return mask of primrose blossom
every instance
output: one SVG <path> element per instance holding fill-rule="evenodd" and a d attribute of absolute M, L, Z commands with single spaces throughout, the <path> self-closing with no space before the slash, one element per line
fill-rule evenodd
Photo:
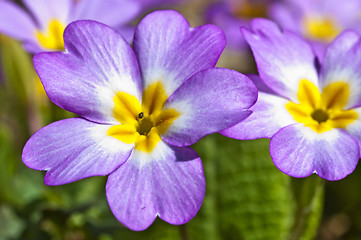
<path fill-rule="evenodd" d="M 282 32 L 276 24 L 268 20 L 262 19 L 255 19 L 251 24 L 251 30 L 243 29 L 243 33 L 253 52 L 257 65 L 260 77 L 252 76 L 259 90 L 259 97 L 257 102 L 251 109 L 254 113 L 244 121 L 222 132 L 225 136 L 242 139 L 271 138 L 270 145 L 270 153 L 274 163 L 282 172 L 294 177 L 305 177 L 314 173 L 328 180 L 339 180 L 352 173 L 358 162 L 360 155 L 361 129 L 361 43 L 359 35 L 351 31 L 344 32 L 331 43 L 327 49 L 324 60 L 321 65 L 317 64 L 315 55 L 309 43 L 294 33 L 286 30 Z"/>
<path fill-rule="evenodd" d="M 277 22 L 283 29 L 291 30 L 300 34 L 309 40 L 318 57 L 322 60 L 327 46 L 331 42 L 344 30 L 353 30 L 361 33 L 361 24 L 360 26 L 361 18 L 360 14 L 361 10 L 361 1 L 357 0 L 349 0 L 340 2 L 339 0 L 286 0 L 275 3 L 271 6 L 269 12 L 270 18 Z"/>
<path fill-rule="evenodd" d="M 28 13 L 15 3 L 9 0 L 0 0 L 0 33 L 7 35 L 22 42 L 26 50 L 33 53 L 45 51 L 58 51 L 64 49 L 63 36 L 64 29 L 70 22 L 83 19 L 99 21 L 115 28 L 130 41 L 133 37 L 134 30 L 126 24 L 138 16 L 141 7 L 138 2 L 130 0 L 23 0 L 23 4 L 26 6 L 30 13 Z"/>
<path fill-rule="evenodd" d="M 223 33 L 217 26 L 207 25 L 191 28 L 183 16 L 172 10 L 154 12 L 146 16 L 137 27 L 132 49 L 116 31 L 102 24 L 91 21 L 79 21 L 69 24 L 64 33 L 65 52 L 38 53 L 34 58 L 34 66 L 50 99 L 59 106 L 82 117 L 62 120 L 51 124 L 41 129 L 29 139 L 24 148 L 22 157 L 24 164 L 33 169 L 47 171 L 44 181 L 48 185 L 66 184 L 87 177 L 103 175 L 109 175 L 106 187 L 106 194 L 111 210 L 118 220 L 132 230 L 143 230 L 150 226 L 157 216 L 170 224 L 183 224 L 191 219 L 198 211 L 202 203 L 205 192 L 205 182 L 202 163 L 198 155 L 190 146 L 206 135 L 225 129 L 248 117 L 251 113 L 249 109 L 257 100 L 257 90 L 250 79 L 236 71 L 214 67 L 225 45 L 225 38 Z"/>

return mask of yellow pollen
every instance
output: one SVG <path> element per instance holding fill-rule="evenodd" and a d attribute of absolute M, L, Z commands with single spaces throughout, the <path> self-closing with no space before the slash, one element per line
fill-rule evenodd
<path fill-rule="evenodd" d="M 148 86 L 143 93 L 142 104 L 140 104 L 136 97 L 124 92 L 117 92 L 114 98 L 114 106 L 113 115 L 120 123 L 109 128 L 107 134 L 121 141 L 129 144 L 134 143 L 135 145 L 135 149 L 145 152 L 151 152 L 156 147 L 157 143 L 161 140 L 160 136 L 166 132 L 173 122 L 180 114 L 179 112 L 174 109 L 163 109 L 166 101 L 168 97 L 165 92 L 163 86 L 159 81 Z"/>
<path fill-rule="evenodd" d="M 313 83 L 306 79 L 301 79 L 297 96 L 299 103 L 288 102 L 285 106 L 288 111 L 294 118 L 297 122 L 302 123 L 306 126 L 319 133 L 325 132 L 335 128 L 346 128 L 346 126 L 356 120 L 358 116 L 356 112 L 352 110 L 346 110 L 344 109 L 348 101 L 350 93 L 349 85 L 345 82 L 341 81 L 332 83 L 323 89 L 322 93 L 320 93 L 317 87 Z"/>
<path fill-rule="evenodd" d="M 307 17 L 309 18 L 305 18 L 303 22 L 306 36 L 311 39 L 318 40 L 324 42 L 331 42 L 341 31 L 334 21 L 330 18 L 325 18 Z"/>
<path fill-rule="evenodd" d="M 48 28 L 46 32 L 42 31 L 36 31 L 35 35 L 39 42 L 42 47 L 46 49 L 53 50 L 64 50 L 63 33 L 65 29 L 65 27 L 59 20 L 53 19 L 48 24 Z"/>

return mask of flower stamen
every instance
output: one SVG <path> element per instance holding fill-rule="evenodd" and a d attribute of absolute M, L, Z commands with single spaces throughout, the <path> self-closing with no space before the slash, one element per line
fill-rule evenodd
<path fill-rule="evenodd" d="M 124 92 L 117 92 L 114 98 L 114 105 L 113 114 L 116 120 L 118 120 L 120 124 L 110 127 L 107 134 L 125 143 L 134 143 L 135 149 L 145 152 L 151 152 L 161 139 L 160 135 L 164 134 L 174 121 L 180 114 L 176 109 L 164 109 L 165 103 L 168 97 L 161 82 L 156 82 L 147 87 L 143 93 L 142 104 L 140 104 L 136 97 Z"/>
<path fill-rule="evenodd" d="M 329 114 L 325 111 L 321 109 L 316 109 L 311 115 L 311 117 L 319 123 L 326 122 L 329 118 Z"/>
<path fill-rule="evenodd" d="M 141 135 L 143 135 L 147 136 L 148 134 L 154 126 L 154 125 L 150 118 L 144 118 L 139 121 L 139 125 L 137 129 L 137 132 Z"/>
<path fill-rule="evenodd" d="M 341 128 L 345 129 L 347 125 L 355 121 L 358 117 L 356 111 L 345 109 L 350 95 L 349 85 L 345 82 L 341 81 L 331 83 L 324 88 L 321 93 L 313 83 L 306 79 L 301 79 L 297 96 L 299 103 L 295 103 L 291 101 L 287 103 L 285 107 L 297 122 L 301 123 L 319 133 L 331 130 L 333 128 Z"/>

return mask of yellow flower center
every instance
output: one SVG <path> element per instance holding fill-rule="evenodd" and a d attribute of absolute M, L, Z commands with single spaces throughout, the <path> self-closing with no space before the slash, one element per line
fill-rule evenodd
<path fill-rule="evenodd" d="M 311 81 L 304 79 L 300 81 L 297 97 L 299 102 L 300 103 L 288 102 L 285 106 L 288 111 L 294 118 L 297 122 L 302 123 L 306 126 L 319 133 L 331 130 L 333 128 L 346 128 L 346 126 L 356 120 L 358 116 L 356 112 L 352 110 L 344 110 L 349 98 L 350 92 L 349 85 L 346 83 L 341 81 L 332 83 L 323 89 L 321 94 L 317 88 Z"/>
<path fill-rule="evenodd" d="M 323 18 L 307 17 L 309 18 L 305 18 L 303 22 L 306 36 L 309 38 L 322 41 L 325 42 L 331 42 L 341 31 L 334 21 L 330 18 Z"/>
<path fill-rule="evenodd" d="M 114 106 L 113 115 L 121 124 L 112 126 L 108 130 L 107 134 L 121 141 L 129 144 L 134 143 L 135 145 L 135 149 L 146 152 L 151 152 L 160 140 L 161 140 L 160 135 L 164 134 L 172 123 L 180 114 L 179 112 L 174 109 L 163 109 L 165 103 L 168 97 L 161 82 L 157 82 L 150 85 L 143 93 L 142 104 L 140 104 L 136 97 L 124 92 L 117 92 L 114 98 Z"/>
<path fill-rule="evenodd" d="M 234 15 L 241 18 L 249 18 L 249 19 L 253 18 L 262 17 L 266 17 L 267 13 L 267 4 L 261 1 L 260 2 L 256 1 L 248 0 L 245 0 L 241 1 L 233 1 L 231 8 Z"/>
<path fill-rule="evenodd" d="M 54 19 L 49 22 L 47 32 L 37 31 L 35 34 L 41 46 L 46 49 L 55 50 L 64 50 L 63 33 L 65 29 L 65 26 L 58 20 Z"/>

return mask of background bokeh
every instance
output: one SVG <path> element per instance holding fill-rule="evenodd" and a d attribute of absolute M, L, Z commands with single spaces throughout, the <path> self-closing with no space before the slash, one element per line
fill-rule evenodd
<path fill-rule="evenodd" d="M 292 178 L 282 173 L 274 166 L 268 152 L 268 140 L 238 141 L 215 134 L 206 137 L 193 146 L 203 161 L 206 180 L 206 193 L 203 205 L 195 218 L 183 226 L 172 226 L 158 219 L 150 228 L 142 232 L 134 232 L 121 225 L 110 212 L 105 195 L 105 187 L 106 177 L 94 177 L 61 186 L 46 186 L 43 182 L 44 173 L 29 169 L 21 162 L 21 153 L 26 140 L 39 128 L 57 120 L 74 116 L 49 102 L 32 67 L 32 56 L 24 51 L 20 43 L 0 34 L 0 233 L 0 240 L 15 239 L 61 239 L 72 240 L 95 239 L 103 240 L 134 239 L 180 239 L 184 240 L 201 239 L 242 239 L 246 240 L 311 239 L 331 240 L 342 239 L 361 239 L 361 167 L 344 179 L 336 182 L 327 182 L 316 176 L 300 179 Z M 226 48 L 217 66 L 235 69 L 243 73 L 256 73 L 256 68 L 251 52 L 247 49 L 239 52 Z M 210 3 L 216 1 L 198 0 L 188 0 L 176 5 L 169 4 L 161 8 L 172 8 L 181 12 L 194 27 L 205 23 L 205 12 Z M 134 23 L 140 20 L 141 15 Z"/>

